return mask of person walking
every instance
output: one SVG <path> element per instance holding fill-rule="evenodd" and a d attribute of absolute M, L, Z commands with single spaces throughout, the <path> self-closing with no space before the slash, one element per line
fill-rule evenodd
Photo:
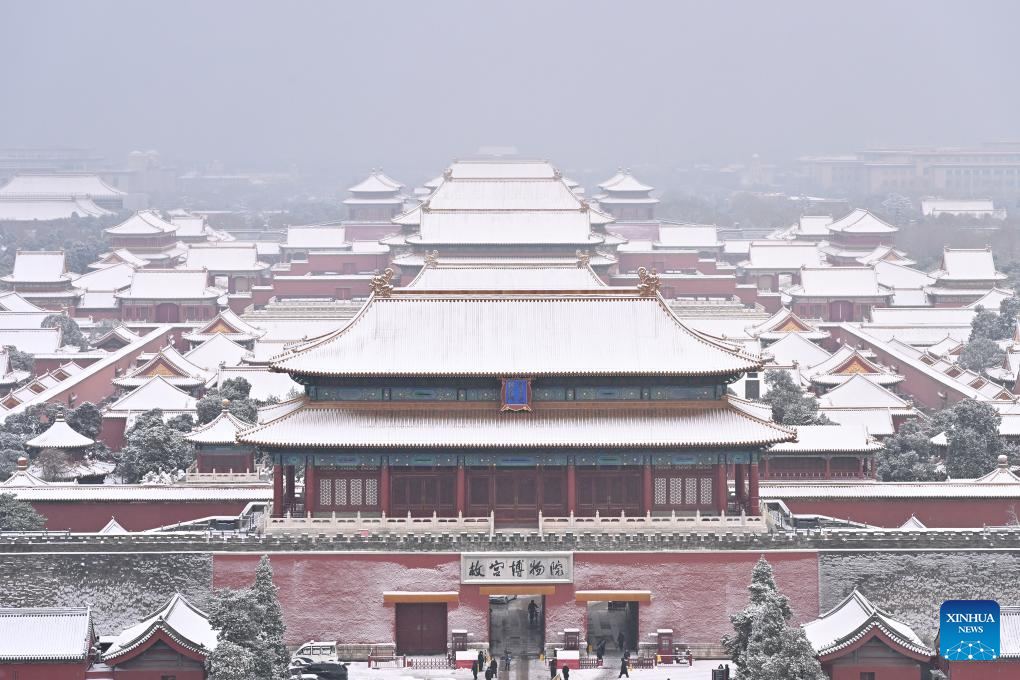
<path fill-rule="evenodd" d="M 604 638 L 598 642 L 595 649 L 597 658 L 597 662 L 601 664 L 603 660 L 605 653 L 607 641 Z"/>
<path fill-rule="evenodd" d="M 626 637 L 624 631 L 619 631 L 617 638 L 617 642 L 618 648 L 621 652 L 625 651 Z"/>
<path fill-rule="evenodd" d="M 538 606 L 534 600 L 531 600 L 527 608 L 529 616 L 529 622 L 532 627 L 536 625 L 538 617 Z"/>
<path fill-rule="evenodd" d="M 629 678 L 629 656 L 625 653 L 621 658 L 620 669 L 618 679 L 624 677 Z"/>
<path fill-rule="evenodd" d="M 553 679 L 556 677 L 557 673 L 556 665 L 556 661 L 554 657 L 551 657 L 549 661 L 550 678 Z"/>
<path fill-rule="evenodd" d="M 493 673 L 492 666 L 488 664 L 485 668 L 484 676 L 486 680 L 493 680 Z"/>
<path fill-rule="evenodd" d="M 474 680 L 478 680 L 479 665 L 477 659 L 473 659 L 471 667 L 471 672 Z"/>
<path fill-rule="evenodd" d="M 570 668 L 566 665 L 565 664 L 562 668 L 562 672 L 563 680 L 569 680 Z"/>
<path fill-rule="evenodd" d="M 491 678 L 496 678 L 498 673 L 498 665 L 496 657 L 492 656 L 490 660 L 489 669 Z"/>

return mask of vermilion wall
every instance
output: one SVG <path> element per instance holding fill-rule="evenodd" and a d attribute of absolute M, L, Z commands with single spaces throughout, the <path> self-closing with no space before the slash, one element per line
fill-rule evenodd
<path fill-rule="evenodd" d="M 674 253 L 654 252 L 638 253 L 618 253 L 619 264 L 617 269 L 621 272 L 635 272 L 639 267 L 656 268 L 660 273 L 673 270 L 693 270 L 698 269 L 699 258 L 697 251 Z"/>
<path fill-rule="evenodd" d="M 389 264 L 389 253 L 368 254 L 360 253 L 340 253 L 320 254 L 312 252 L 308 254 L 308 261 L 290 261 L 290 271 L 285 275 L 298 276 L 308 273 L 319 274 L 325 273 L 352 274 L 374 271 L 378 269 L 384 269 Z"/>
<path fill-rule="evenodd" d="M 949 680 L 1015 680 L 1020 677 L 1020 661 L 1014 660 L 982 662 L 980 661 L 956 662 L 950 664 Z"/>
<path fill-rule="evenodd" d="M 882 500 L 871 499 L 849 500 L 844 499 L 832 500 L 784 499 L 786 504 L 794 514 L 818 514 L 870 524 L 881 527 L 897 527 L 914 515 L 927 526 L 933 528 L 970 528 L 986 526 L 999 526 L 1007 524 L 1007 514 L 1015 502 L 1007 499 L 968 500 L 926 499 Z"/>
<path fill-rule="evenodd" d="M 0 664 L 0 680 L 84 680 L 87 666 L 83 663 L 48 664 Z"/>
<path fill-rule="evenodd" d="M 849 664 L 844 666 L 828 667 L 824 669 L 829 676 L 831 680 L 859 680 L 864 672 L 874 673 L 874 680 L 921 680 L 921 668 L 911 668 L 904 665 L 892 665 L 884 666 L 867 663 Z"/>
<path fill-rule="evenodd" d="M 95 532 L 101 529 L 114 517 L 126 530 L 139 531 L 214 515 L 238 516 L 247 504 L 243 501 L 220 501 L 213 502 L 32 502 L 33 507 L 47 519 L 45 528 L 51 530 L 68 530 L 74 532 Z"/>
<path fill-rule="evenodd" d="M 299 644 L 310 639 L 335 639 L 352 644 L 394 641 L 394 606 L 382 604 L 384 591 L 459 591 L 459 601 L 448 605 L 448 628 L 463 628 L 474 634 L 473 641 L 480 642 L 488 638 L 488 600 L 475 585 L 459 585 L 459 555 L 427 553 L 382 554 L 362 553 L 284 553 L 271 555 L 275 583 L 280 589 L 289 644 Z M 715 553 L 611 552 L 603 553 L 574 553 L 574 584 L 559 585 L 545 600 L 547 641 L 557 641 L 564 627 L 587 628 L 587 605 L 575 602 L 574 590 L 650 590 L 652 602 L 639 605 L 639 633 L 643 641 L 658 628 L 670 627 L 677 631 L 678 641 L 715 644 L 731 629 L 728 616 L 746 606 L 751 570 L 760 553 L 724 552 Z M 817 553 L 811 552 L 766 553 L 774 567 L 780 588 L 790 597 L 798 624 L 819 615 Z M 213 587 L 243 587 L 251 582 L 259 556 L 246 554 L 214 554 Z"/>

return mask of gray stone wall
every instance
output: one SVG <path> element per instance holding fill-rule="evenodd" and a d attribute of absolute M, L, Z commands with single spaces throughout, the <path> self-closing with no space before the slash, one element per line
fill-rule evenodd
<path fill-rule="evenodd" d="M 212 573 L 212 555 L 207 553 L 103 553 L 26 553 L 22 554 L 0 554 L 0 572 L 3 586 L 0 590 L 0 607 L 92 606 L 98 635 L 116 634 L 125 628 L 136 623 L 162 605 L 174 593 L 179 591 L 200 609 L 207 606 L 211 595 Z"/>
<path fill-rule="evenodd" d="M 819 555 L 820 608 L 824 613 L 837 604 L 856 587 L 877 606 L 907 623 L 929 644 L 933 643 L 938 626 L 939 608 L 943 601 L 953 599 L 994 599 L 1002 606 L 1020 604 L 1020 581 L 1016 578 L 1020 565 L 1020 551 L 952 551 L 948 552 L 824 552 Z"/>

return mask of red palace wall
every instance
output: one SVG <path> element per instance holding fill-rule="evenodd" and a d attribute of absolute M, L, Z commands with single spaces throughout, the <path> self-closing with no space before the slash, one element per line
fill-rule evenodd
<path fill-rule="evenodd" d="M 1007 524 L 1007 512 L 1017 503 L 1008 499 L 902 499 L 820 500 L 783 498 L 786 504 L 794 514 L 817 514 L 871 524 L 882 527 L 898 527 L 913 515 L 930 528 L 971 528 L 985 526 L 999 526 Z"/>
<path fill-rule="evenodd" d="M 949 664 L 949 680 L 1015 680 L 1020 677 L 1020 663 L 1011 660 L 1009 661 L 987 662 L 973 661 L 953 663 Z"/>
<path fill-rule="evenodd" d="M 288 644 L 299 644 L 310 639 L 335 639 L 349 643 L 391 642 L 395 636 L 394 606 L 382 603 L 384 591 L 459 591 L 459 602 L 448 604 L 448 629 L 461 628 L 473 633 L 476 643 L 488 639 L 488 599 L 476 585 L 460 585 L 459 554 L 410 553 L 390 554 L 360 553 L 283 553 L 270 555 L 284 611 Z M 755 552 L 695 553 L 574 553 L 574 584 L 557 585 L 554 594 L 545 597 L 546 639 L 555 642 L 565 627 L 587 628 L 587 606 L 575 601 L 574 590 L 651 590 L 651 602 L 639 604 L 639 636 L 644 641 L 657 628 L 672 627 L 680 642 L 715 644 L 731 629 L 728 616 L 746 606 L 751 571 L 760 554 Z M 774 567 L 780 588 L 790 597 L 797 623 L 812 619 L 819 614 L 819 591 L 817 553 L 805 552 L 766 553 Z M 214 554 L 213 587 L 244 587 L 252 581 L 259 554 Z"/>
<path fill-rule="evenodd" d="M 73 532 L 96 532 L 103 528 L 113 516 L 128 531 L 139 531 L 214 515 L 238 516 L 247 504 L 243 501 L 189 502 L 42 502 L 31 502 L 36 511 L 46 517 L 46 530 L 69 530 Z"/>
<path fill-rule="evenodd" d="M 656 268 L 660 274 L 667 271 L 688 270 L 698 270 L 699 260 L 698 253 L 693 251 L 677 253 L 652 252 L 639 253 L 618 253 L 618 270 L 622 272 L 635 272 L 639 267 Z"/>
<path fill-rule="evenodd" d="M 266 298 L 273 296 L 280 298 L 293 297 L 334 297 L 340 299 L 347 297 L 367 297 L 371 291 L 371 277 L 363 275 L 338 275 L 334 276 L 315 276 L 311 277 L 299 276 L 278 276 L 273 279 L 273 290 Z M 258 303 L 257 299 L 252 301 Z"/>
<path fill-rule="evenodd" d="M 921 680 L 921 669 L 906 668 L 902 665 L 879 666 L 874 664 L 866 663 L 859 665 L 838 666 L 832 669 L 825 669 L 831 680 L 861 680 L 861 672 L 869 672 L 874 674 L 874 680 Z"/>
<path fill-rule="evenodd" d="M 291 276 L 301 276 L 308 273 L 317 274 L 329 273 L 338 274 L 354 274 L 385 269 L 389 262 L 389 253 L 367 254 L 341 253 L 318 254 L 313 252 L 308 254 L 308 261 L 290 261 L 290 271 L 284 275 Z"/>
<path fill-rule="evenodd" d="M 390 222 L 362 223 L 351 223 L 349 222 L 344 224 L 345 236 L 348 241 L 378 241 L 383 237 L 400 231 L 400 227 Z"/>
<path fill-rule="evenodd" d="M 79 663 L 48 664 L 44 663 L 32 664 L 0 664 L 0 680 L 85 680 L 87 664 Z"/>

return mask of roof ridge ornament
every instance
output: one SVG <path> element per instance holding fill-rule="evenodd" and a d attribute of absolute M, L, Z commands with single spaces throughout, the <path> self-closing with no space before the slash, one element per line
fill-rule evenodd
<path fill-rule="evenodd" d="M 576 250 L 577 262 L 577 267 L 582 269 L 590 266 L 591 255 L 588 251 L 582 250 Z"/>
<path fill-rule="evenodd" d="M 439 252 L 437 249 L 433 249 L 433 250 L 425 252 L 424 257 L 424 267 L 429 268 L 433 268 L 438 266 L 438 260 Z"/>
<path fill-rule="evenodd" d="M 660 277 L 654 267 L 650 271 L 644 267 L 639 267 L 637 274 L 640 281 L 638 288 L 639 295 L 642 297 L 657 297 L 661 283 Z"/>
<path fill-rule="evenodd" d="M 373 295 L 377 297 L 389 297 L 394 289 L 392 282 L 394 271 L 392 268 L 386 268 L 382 274 L 373 276 L 371 284 Z"/>

